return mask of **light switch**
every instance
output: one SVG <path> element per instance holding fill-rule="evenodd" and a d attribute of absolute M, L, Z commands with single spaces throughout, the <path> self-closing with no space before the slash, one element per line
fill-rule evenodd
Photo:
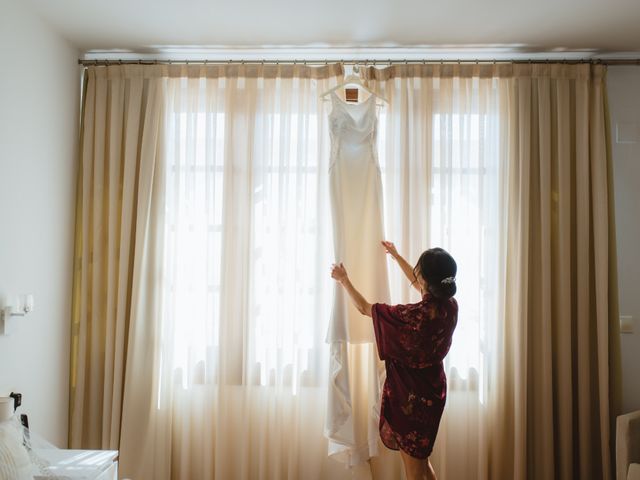
<path fill-rule="evenodd" d="M 634 326 L 633 317 L 624 315 L 625 316 L 620 316 L 620 332 L 623 333 L 633 333 L 634 331 Z"/>

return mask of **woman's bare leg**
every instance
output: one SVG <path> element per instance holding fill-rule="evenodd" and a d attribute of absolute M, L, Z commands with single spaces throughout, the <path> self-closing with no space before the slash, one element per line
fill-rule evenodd
<path fill-rule="evenodd" d="M 427 458 L 426 463 L 426 470 L 427 474 L 426 476 L 427 480 L 437 480 L 437 478 L 434 470 L 433 467 L 430 462 L 429 458 Z"/>
<path fill-rule="evenodd" d="M 404 467 L 407 480 L 437 480 L 433 468 L 428 460 L 424 460 L 413 457 L 401 450 L 400 452 Z"/>

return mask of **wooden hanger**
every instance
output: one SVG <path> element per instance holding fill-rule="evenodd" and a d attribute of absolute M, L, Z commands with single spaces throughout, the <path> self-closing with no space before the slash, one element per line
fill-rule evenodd
<path fill-rule="evenodd" d="M 381 100 L 386 103 L 389 103 L 385 98 L 377 94 L 366 85 L 361 78 L 358 73 L 358 67 L 356 64 L 352 73 L 344 78 L 342 82 L 330 89 L 321 94 L 320 97 L 324 98 L 328 95 L 341 88 L 351 85 L 355 85 L 377 98 Z"/>

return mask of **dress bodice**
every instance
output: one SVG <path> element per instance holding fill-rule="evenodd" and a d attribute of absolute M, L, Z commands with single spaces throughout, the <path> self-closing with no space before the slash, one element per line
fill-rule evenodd
<path fill-rule="evenodd" d="M 375 144 L 376 136 L 376 126 L 377 122 L 375 105 L 375 96 L 371 95 L 363 102 L 355 104 L 350 104 L 339 98 L 335 92 L 332 92 L 332 109 L 329 115 L 330 125 L 330 131 L 334 145 L 339 144 L 343 145 L 348 144 L 355 146 L 372 140 Z"/>

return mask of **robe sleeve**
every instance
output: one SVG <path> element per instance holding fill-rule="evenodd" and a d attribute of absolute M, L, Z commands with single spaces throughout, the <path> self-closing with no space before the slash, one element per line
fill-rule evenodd
<path fill-rule="evenodd" d="M 412 305 L 398 305 L 392 306 L 381 303 L 372 304 L 372 317 L 378 353 L 381 360 L 404 360 L 411 355 L 410 348 L 406 341 L 412 336 L 412 326 L 408 319 L 410 315 Z"/>

